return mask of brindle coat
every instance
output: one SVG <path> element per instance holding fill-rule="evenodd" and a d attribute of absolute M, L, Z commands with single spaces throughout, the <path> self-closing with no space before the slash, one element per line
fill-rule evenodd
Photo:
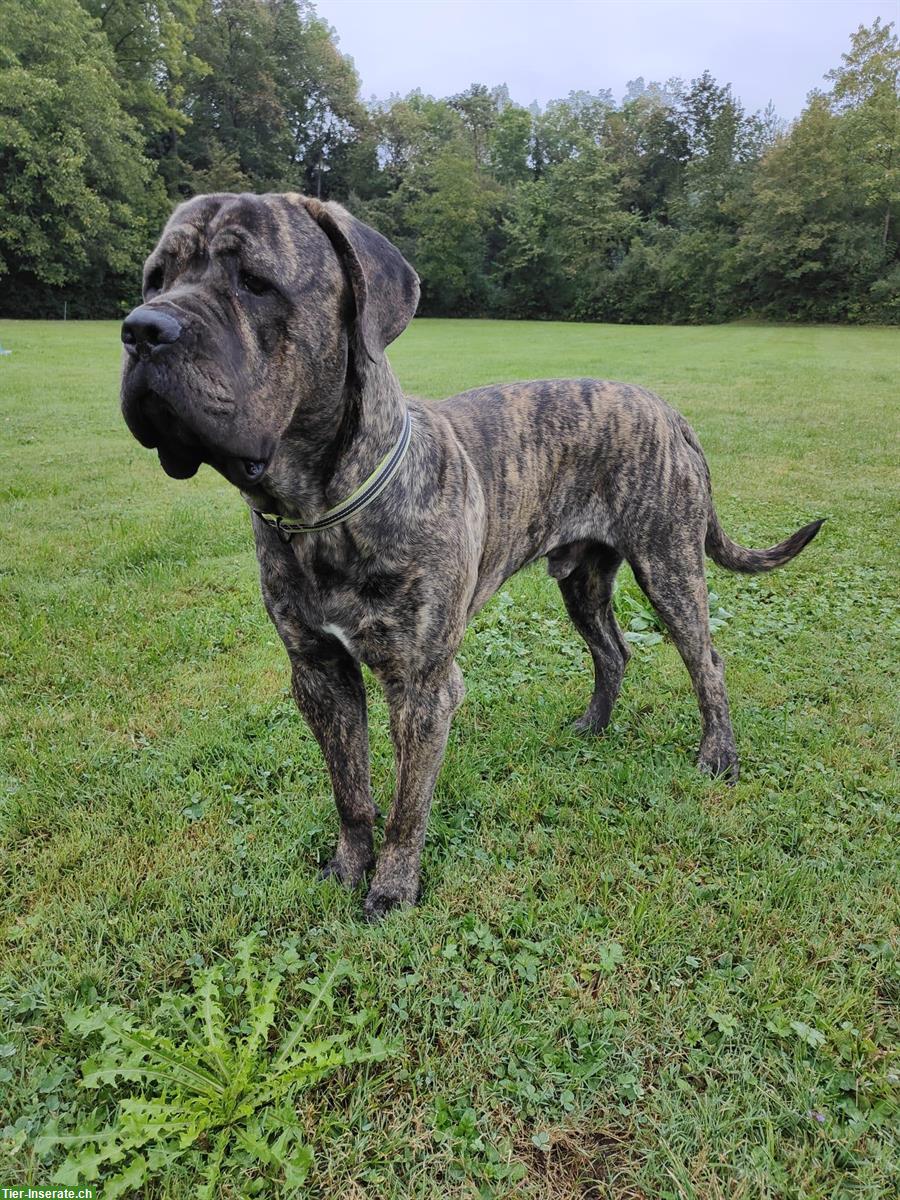
<path fill-rule="evenodd" d="M 123 413 L 130 428 L 174 477 L 188 477 L 207 461 L 239 487 L 252 508 L 310 522 L 355 490 L 396 440 L 408 406 L 412 416 L 411 446 L 398 474 L 376 503 L 330 531 L 283 537 L 256 515 L 252 517 L 263 597 L 290 657 L 294 695 L 327 760 L 341 822 L 336 851 L 325 873 L 355 887 L 375 863 L 365 690 L 359 664 L 366 662 L 386 690 L 397 765 L 396 792 L 364 911 L 370 919 L 418 898 L 420 859 L 431 801 L 452 718 L 465 690 L 455 657 L 468 621 L 512 573 L 544 556 L 574 623 L 590 649 L 595 669 L 594 692 L 578 727 L 593 734 L 607 726 L 629 653 L 611 609 L 614 575 L 625 558 L 670 632 L 691 675 L 702 715 L 701 769 L 737 778 L 738 764 L 720 658 L 711 645 L 703 552 L 733 570 L 756 572 L 780 566 L 799 552 L 820 528 L 816 521 L 768 551 L 746 550 L 725 536 L 713 508 L 707 464 L 684 418 L 656 396 L 638 387 L 590 379 L 520 383 L 482 388 L 434 405 L 405 397 L 383 353 L 416 312 L 419 279 L 394 246 L 338 206 L 291 194 L 201 196 L 178 207 L 145 267 L 144 302 L 124 323 Z"/>

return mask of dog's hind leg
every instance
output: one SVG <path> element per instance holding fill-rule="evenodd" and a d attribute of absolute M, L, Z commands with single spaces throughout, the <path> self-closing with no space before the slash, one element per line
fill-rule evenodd
<path fill-rule="evenodd" d="M 612 599 L 615 576 L 622 562 L 622 556 L 610 546 L 597 543 L 588 543 L 582 546 L 564 547 L 548 555 L 548 570 L 558 581 L 566 608 L 573 623 L 587 644 L 593 660 L 595 677 L 594 691 L 586 711 L 574 724 L 578 732 L 599 733 L 608 725 L 630 652 L 613 613 Z"/>
<path fill-rule="evenodd" d="M 698 760 L 700 769 L 712 775 L 721 775 L 735 783 L 740 769 L 730 717 L 724 678 L 724 663 L 712 645 L 709 621 L 709 604 L 702 551 L 673 537 L 660 543 L 666 547 L 658 552 L 644 551 L 628 558 L 639 584 L 665 624 L 690 674 L 701 712 L 703 731 Z"/>

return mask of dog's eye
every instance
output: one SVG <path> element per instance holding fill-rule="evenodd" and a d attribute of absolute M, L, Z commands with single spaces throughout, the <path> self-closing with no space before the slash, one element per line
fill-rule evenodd
<path fill-rule="evenodd" d="M 256 296 L 260 296 L 270 292 L 274 289 L 266 280 L 249 272 L 241 271 L 239 278 L 240 286 L 245 290 Z"/>
<path fill-rule="evenodd" d="M 145 287 L 145 293 L 161 291 L 164 283 L 164 273 L 162 267 L 157 267 L 148 275 Z"/>

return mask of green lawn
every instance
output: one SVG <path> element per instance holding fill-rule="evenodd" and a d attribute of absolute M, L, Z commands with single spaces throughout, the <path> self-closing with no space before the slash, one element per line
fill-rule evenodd
<path fill-rule="evenodd" d="M 422 905 L 371 929 L 360 921 L 360 897 L 316 881 L 336 831 L 325 767 L 289 696 L 287 660 L 261 605 L 247 512 L 235 493 L 207 468 L 189 483 L 173 483 L 128 434 L 117 412 L 118 340 L 114 323 L 0 323 L 0 446 L 2 897 L 0 1012 L 0 1186 L 49 1180 L 56 1163 L 36 1160 L 31 1140 L 54 1118 L 64 1128 L 95 1105 L 112 1114 L 116 1092 L 79 1089 L 82 1061 L 96 1045 L 67 1030 L 63 1015 L 80 1003 L 112 1000 L 145 1017 L 165 992 L 185 989 L 196 966 L 233 955 L 239 937 L 258 929 L 273 952 L 291 937 L 310 965 L 345 956 L 355 969 L 340 1004 L 374 1010 L 373 1029 L 402 1048 L 384 1063 L 344 1069 L 305 1094 L 298 1117 L 316 1151 L 307 1194 L 353 1200 L 462 1197 L 830 1199 L 892 1197 L 900 1179 L 896 1097 L 897 913 L 896 592 L 899 335 L 895 330 L 770 327 L 646 328 L 432 320 L 417 322 L 390 353 L 405 387 L 432 398 L 503 378 L 592 375 L 629 380 L 658 390 L 691 420 L 707 451 L 724 528 L 749 545 L 768 545 L 817 515 L 830 518 L 818 540 L 788 569 L 755 580 L 709 569 L 724 624 L 715 637 L 725 659 L 744 774 L 735 790 L 703 779 L 692 766 L 700 725 L 688 677 L 670 643 L 636 647 L 609 735 L 585 742 L 567 729 L 591 690 L 588 659 L 542 566 L 517 576 L 474 622 L 460 655 L 469 693 L 455 720 L 429 831 Z M 392 763 L 384 704 L 372 686 L 373 773 L 378 796 L 389 801 Z M 182 1200 L 194 1192 L 175 1168 L 144 1195 Z M 623 578 L 619 609 L 626 622 L 639 593 Z M 290 1002 L 300 1003 L 303 969 L 287 981 Z M 224 1195 L 244 1195 L 249 1180 L 234 1178 Z"/>

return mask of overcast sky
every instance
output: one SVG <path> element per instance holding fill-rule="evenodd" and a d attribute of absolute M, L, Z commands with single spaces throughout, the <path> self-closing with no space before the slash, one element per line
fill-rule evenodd
<path fill-rule="evenodd" d="M 508 85 L 512 99 L 525 105 L 563 97 L 570 91 L 611 89 L 618 101 L 629 80 L 639 77 L 661 81 L 675 74 L 689 80 L 708 68 L 720 83 L 730 82 L 749 111 L 763 108 L 771 98 L 780 117 L 797 117 L 811 88 L 823 86 L 822 74 L 836 66 L 858 24 L 900 19 L 900 0 L 315 0 L 318 13 L 336 29 L 341 49 L 355 60 L 365 98 L 385 99 L 393 92 L 405 93 L 416 88 L 440 97 L 464 90 L 471 82 Z"/>

